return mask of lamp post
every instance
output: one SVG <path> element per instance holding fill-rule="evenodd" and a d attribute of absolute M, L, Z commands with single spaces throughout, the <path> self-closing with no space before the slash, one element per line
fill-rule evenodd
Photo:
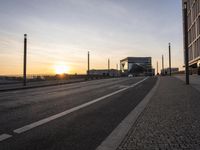
<path fill-rule="evenodd" d="M 110 59 L 108 57 L 108 74 L 110 77 Z"/>
<path fill-rule="evenodd" d="M 169 42 L 169 74 L 171 77 L 171 44 Z"/>
<path fill-rule="evenodd" d="M 162 72 L 161 72 L 163 76 L 164 74 L 164 56 L 162 54 Z"/>
<path fill-rule="evenodd" d="M 184 30 L 184 44 L 185 60 L 185 73 L 186 77 L 185 75 L 186 80 L 186 84 L 189 85 L 189 65 L 188 50 L 188 29 L 187 14 L 187 2 L 184 2 L 183 15 L 183 20 L 184 20 L 183 24 L 184 28 L 183 26 Z"/>
<path fill-rule="evenodd" d="M 158 60 L 157 63 L 157 76 L 159 74 L 158 71 Z"/>
<path fill-rule="evenodd" d="M 27 79 L 26 74 L 27 58 L 27 34 L 24 34 L 24 59 L 23 72 L 23 85 L 26 86 L 26 77 Z"/>
<path fill-rule="evenodd" d="M 87 74 L 89 77 L 90 65 L 90 52 L 88 50 L 88 65 Z"/>

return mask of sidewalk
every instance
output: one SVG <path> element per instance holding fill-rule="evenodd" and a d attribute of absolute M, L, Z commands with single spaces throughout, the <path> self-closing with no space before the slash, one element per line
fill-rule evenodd
<path fill-rule="evenodd" d="M 174 150 L 190 149 L 195 150 L 200 150 L 200 91 L 197 90 L 190 85 L 188 86 L 182 81 L 174 77 L 160 77 L 160 83 L 156 92 L 145 109 L 131 128 L 126 136 L 119 146 L 117 150 L 145 150 L 143 149 L 152 150 L 159 149 L 163 150 L 167 149 Z M 198 84 L 200 85 L 200 81 Z"/>
<path fill-rule="evenodd" d="M 195 75 L 190 75 L 189 77 L 191 86 L 192 86 L 198 90 L 200 91 L 200 75 L 197 75 L 193 74 Z M 185 82 L 185 75 L 177 75 L 174 77 L 176 77 L 181 80 Z"/>

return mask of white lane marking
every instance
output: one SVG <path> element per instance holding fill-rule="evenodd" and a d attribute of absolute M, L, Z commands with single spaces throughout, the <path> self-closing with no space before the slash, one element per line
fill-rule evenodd
<path fill-rule="evenodd" d="M 109 97 L 126 90 L 135 86 L 141 83 L 147 79 L 149 78 L 147 77 L 142 80 L 134 84 L 132 84 L 132 85 L 116 91 L 101 97 L 93 100 L 89 102 L 83 104 L 70 109 L 57 114 L 46 118 L 33 123 L 29 124 L 17 129 L 16 129 L 12 131 L 19 134 L 29 130 L 46 123 L 61 117 L 78 110 L 82 108 L 86 107 L 97 102 Z"/>
<path fill-rule="evenodd" d="M 12 137 L 12 135 L 6 134 L 1 134 L 0 137 L 0 141 L 2 141 L 11 137 Z"/>

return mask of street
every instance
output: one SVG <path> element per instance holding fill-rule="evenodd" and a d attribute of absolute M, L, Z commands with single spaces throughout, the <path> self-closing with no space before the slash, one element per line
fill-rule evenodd
<path fill-rule="evenodd" d="M 65 150 L 67 149 L 72 150 L 92 150 L 96 148 L 135 107 L 144 98 L 154 85 L 156 81 L 156 77 L 151 77 L 147 78 L 143 77 L 135 77 L 133 78 L 120 78 L 96 80 L 71 84 L 47 87 L 31 89 L 20 90 L 0 93 L 0 150 L 29 150 L 31 149 L 36 150 L 54 149 Z"/>

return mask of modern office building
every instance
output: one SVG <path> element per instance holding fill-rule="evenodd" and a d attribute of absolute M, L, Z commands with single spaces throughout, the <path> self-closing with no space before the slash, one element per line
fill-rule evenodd
<path fill-rule="evenodd" d="M 150 76 L 155 75 L 155 69 L 152 68 L 152 61 L 151 57 L 128 57 L 120 61 L 120 68 L 122 75 L 127 75 L 131 74 L 135 76 L 143 75 L 147 75 Z"/>
<path fill-rule="evenodd" d="M 200 0 L 182 0 L 183 4 L 183 9 L 184 7 L 184 2 L 187 2 L 188 14 L 187 13 L 188 23 L 188 41 L 189 59 L 189 67 L 192 68 L 196 68 L 200 67 Z"/>

